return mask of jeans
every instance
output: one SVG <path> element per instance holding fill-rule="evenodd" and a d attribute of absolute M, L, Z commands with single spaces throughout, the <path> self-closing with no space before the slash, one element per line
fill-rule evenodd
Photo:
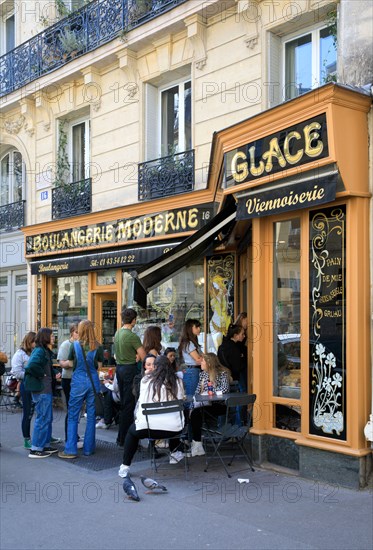
<path fill-rule="evenodd" d="M 21 423 L 23 437 L 30 440 L 30 432 L 31 420 L 34 413 L 34 406 L 32 398 L 32 392 L 25 389 L 24 382 L 22 381 L 20 386 L 20 390 L 22 401 L 23 408 L 22 425 Z"/>
<path fill-rule="evenodd" d="M 202 369 L 195 367 L 188 367 L 184 373 L 183 378 L 183 382 L 184 386 L 185 394 L 189 396 L 193 396 L 196 390 L 199 380 L 199 376 Z"/>
<path fill-rule="evenodd" d="M 51 438 L 52 432 L 53 413 L 52 402 L 53 398 L 52 394 L 44 394 L 32 393 L 32 399 L 35 406 L 35 411 L 36 415 L 33 433 L 31 450 L 42 451 L 44 448 L 49 446 Z"/>
<path fill-rule="evenodd" d="M 136 430 L 136 425 L 134 422 L 128 429 L 124 445 L 123 464 L 127 466 L 130 466 L 137 449 L 139 440 L 150 437 L 154 439 L 163 439 L 174 438 L 176 439 L 169 439 L 169 449 L 171 453 L 176 450 L 180 444 L 180 439 L 174 437 L 181 433 L 181 431 L 175 432 L 160 430 L 147 430 L 149 429 Z"/>
<path fill-rule="evenodd" d="M 120 401 L 119 427 L 117 441 L 118 445 L 123 445 L 129 428 L 133 422 L 134 418 L 134 412 L 136 401 L 132 391 L 133 384 L 133 380 L 138 371 L 137 364 L 133 364 L 129 365 L 117 365 L 116 371 L 116 375 L 119 388 Z"/>
<path fill-rule="evenodd" d="M 83 455 L 90 455 L 94 453 L 95 449 L 95 427 L 96 421 L 95 396 L 90 377 L 87 372 L 87 369 L 83 354 L 79 345 L 75 345 L 75 349 L 77 360 L 77 365 L 72 376 L 70 394 L 68 405 L 67 439 L 64 451 L 67 454 L 77 455 L 78 425 L 80 413 L 84 400 L 86 403 L 86 410 L 87 418 L 83 449 Z M 94 358 L 97 350 L 89 351 L 86 355 L 86 360 L 89 367 L 94 385 L 97 392 L 101 391 L 97 372 L 94 367 Z"/>

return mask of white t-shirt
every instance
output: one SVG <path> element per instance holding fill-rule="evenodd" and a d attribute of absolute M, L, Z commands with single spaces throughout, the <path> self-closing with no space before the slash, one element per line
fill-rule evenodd
<path fill-rule="evenodd" d="M 172 413 L 149 416 L 149 423 L 150 429 L 156 430 L 171 431 L 177 432 L 182 430 L 184 426 L 184 414 L 180 414 L 179 412 L 174 412 Z M 136 409 L 136 417 L 135 422 L 137 430 L 147 429 L 148 426 L 145 415 L 143 413 L 141 405 L 144 403 L 151 403 L 159 401 L 155 397 L 153 402 L 153 388 L 151 383 L 150 385 L 150 377 L 146 376 L 142 378 L 140 385 L 140 393 Z M 177 393 L 177 399 L 184 399 L 184 390 L 182 380 L 178 378 L 177 381 L 178 388 Z M 175 399 L 171 396 L 167 396 L 165 387 L 163 385 L 161 389 L 160 401 L 170 401 Z"/>
<path fill-rule="evenodd" d="M 69 353 L 71 345 L 71 341 L 69 340 L 65 340 L 61 345 L 58 351 L 57 360 L 59 361 L 63 361 L 68 360 Z M 62 378 L 65 379 L 71 379 L 72 377 L 73 372 L 73 368 L 63 368 L 62 371 Z"/>

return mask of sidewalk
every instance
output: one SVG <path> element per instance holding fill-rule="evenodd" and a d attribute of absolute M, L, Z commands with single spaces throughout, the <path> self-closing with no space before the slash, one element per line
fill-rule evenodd
<path fill-rule="evenodd" d="M 43 460 L 30 460 L 22 444 L 20 425 L 21 412 L 12 413 L 2 410 L 0 427 L 1 513 L 0 548 L 21 550 L 41 548 L 57 550 L 76 549 L 187 549 L 345 549 L 371 550 L 373 544 L 372 522 L 373 514 L 373 496 L 370 490 L 359 492 L 261 469 L 251 472 L 242 461 L 232 465 L 232 479 L 216 464 L 205 474 L 203 457 L 191 458 L 189 479 L 185 480 L 183 468 L 176 465 L 154 477 L 146 455 L 140 455 L 130 470 L 141 499 L 139 503 L 127 500 L 122 488 L 122 481 L 117 475 L 123 451 L 115 446 L 116 429 L 97 430 L 97 451 L 94 457 L 82 457 L 74 461 L 63 461 L 55 455 Z M 145 494 L 139 475 L 149 475 L 167 486 L 168 492 L 159 494 Z M 54 410 L 54 436 L 63 437 L 64 411 Z M 237 478 L 249 478 L 249 484 L 239 484 Z M 85 423 L 83 419 L 80 426 L 80 435 L 84 434 Z"/>

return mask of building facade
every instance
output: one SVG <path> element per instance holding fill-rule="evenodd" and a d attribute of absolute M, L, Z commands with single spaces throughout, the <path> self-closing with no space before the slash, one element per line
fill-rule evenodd
<path fill-rule="evenodd" d="M 370 56 L 372 9 L 369 2 L 258 1 L 98 0 L 91 2 L 2 2 L 1 113 L 1 242 L 3 258 L 1 267 L 2 347 L 12 355 L 24 332 L 45 324 L 54 328 L 59 342 L 67 337 L 69 322 L 88 317 L 95 321 L 111 363 L 113 334 L 119 323 L 122 303 L 139 308 L 139 335 L 150 324 L 161 324 L 163 344 L 176 346 L 185 318 L 199 318 L 203 326 L 201 342 L 206 350 L 215 352 L 229 324 L 241 310 L 249 313 L 249 388 L 256 393 L 261 412 L 253 423 L 257 460 L 300 470 L 304 476 L 333 480 L 337 458 L 353 464 L 349 485 L 364 484 L 370 467 L 369 448 L 362 431 L 371 410 L 371 265 L 372 227 L 369 216 L 372 181 L 368 144 L 371 121 L 369 90 L 333 85 L 335 81 L 358 88 L 373 81 Z M 312 239 L 318 243 L 318 215 L 333 226 L 332 239 L 321 252 L 328 255 L 330 280 L 319 281 L 315 257 L 308 255 Z M 320 358 L 321 328 L 310 318 L 310 304 L 329 321 L 323 331 L 329 334 Z M 317 380 L 317 360 L 337 360 L 337 368 L 325 379 Z M 167 263 L 194 235 L 202 236 L 193 243 L 198 253 Z M 339 394 L 337 410 L 316 408 L 333 398 L 331 389 Z M 351 259 L 358 251 L 364 259 L 363 276 L 356 271 L 359 264 Z M 274 212 L 273 200 L 288 206 Z M 354 9 L 354 34 L 351 30 L 350 9 Z M 27 298 L 27 317 L 19 304 Z M 358 323 L 364 325 L 357 336 L 352 330 Z M 147 269 L 161 259 L 166 265 Z M 322 294 L 322 307 L 312 296 Z M 352 367 L 358 356 L 361 372 Z M 358 413 L 351 403 L 359 397 Z M 349 290 L 354 282 L 358 296 Z M 345 229 L 336 229 L 342 219 Z"/>

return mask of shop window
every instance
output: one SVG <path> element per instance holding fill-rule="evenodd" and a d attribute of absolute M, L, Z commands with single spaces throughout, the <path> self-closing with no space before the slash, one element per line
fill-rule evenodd
<path fill-rule="evenodd" d="M 320 26 L 295 35 L 288 35 L 282 38 L 274 33 L 269 33 L 269 57 L 270 75 L 269 102 L 270 108 L 282 102 L 299 96 L 326 83 L 336 80 L 337 52 L 333 27 Z"/>
<path fill-rule="evenodd" d="M 21 153 L 16 150 L 12 150 L 1 158 L 1 172 L 0 195 L 0 205 L 5 205 L 21 201 L 24 197 L 25 179 L 25 167 L 23 162 Z"/>
<path fill-rule="evenodd" d="M 184 80 L 175 84 L 160 88 L 149 84 L 146 85 L 146 148 L 146 161 L 189 150 L 192 148 L 191 118 L 191 80 Z"/>
<path fill-rule="evenodd" d="M 207 342 L 207 351 L 216 353 L 222 341 L 228 330 L 229 326 L 234 321 L 234 287 L 235 265 L 235 256 L 230 254 L 215 256 L 207 258 L 208 296 L 208 305 L 206 309 L 208 313 L 207 325 L 208 329 Z"/>
<path fill-rule="evenodd" d="M 142 340 L 147 325 L 160 325 L 162 332 L 162 347 L 178 347 L 179 340 L 184 322 L 189 318 L 198 319 L 203 327 L 204 323 L 204 276 L 203 261 L 199 263 L 188 267 L 180 273 L 159 285 L 148 294 L 146 310 L 142 309 L 132 300 L 133 292 L 133 278 L 127 273 L 123 272 L 122 291 L 124 303 L 138 311 L 137 323 L 134 330 Z M 204 332 L 200 333 L 199 340 L 202 347 L 204 344 Z"/>
<path fill-rule="evenodd" d="M 274 301 L 274 346 L 273 363 L 274 367 L 273 378 L 273 392 L 274 396 L 296 399 L 301 399 L 301 352 L 300 344 L 301 340 L 300 323 L 300 218 L 274 223 Z M 295 234 L 298 238 L 294 239 Z"/>
<path fill-rule="evenodd" d="M 97 286 L 111 285 L 115 285 L 117 280 L 116 278 L 117 272 L 114 268 L 113 270 L 106 270 L 98 272 L 96 276 L 97 278 L 96 280 Z"/>
<path fill-rule="evenodd" d="M 75 323 L 87 318 L 88 304 L 88 275 L 70 276 L 50 279 L 51 289 L 51 309 L 49 317 L 52 322 L 52 327 L 57 337 L 56 345 L 57 347 L 66 339 L 70 337 L 69 328 L 72 323 Z"/>

